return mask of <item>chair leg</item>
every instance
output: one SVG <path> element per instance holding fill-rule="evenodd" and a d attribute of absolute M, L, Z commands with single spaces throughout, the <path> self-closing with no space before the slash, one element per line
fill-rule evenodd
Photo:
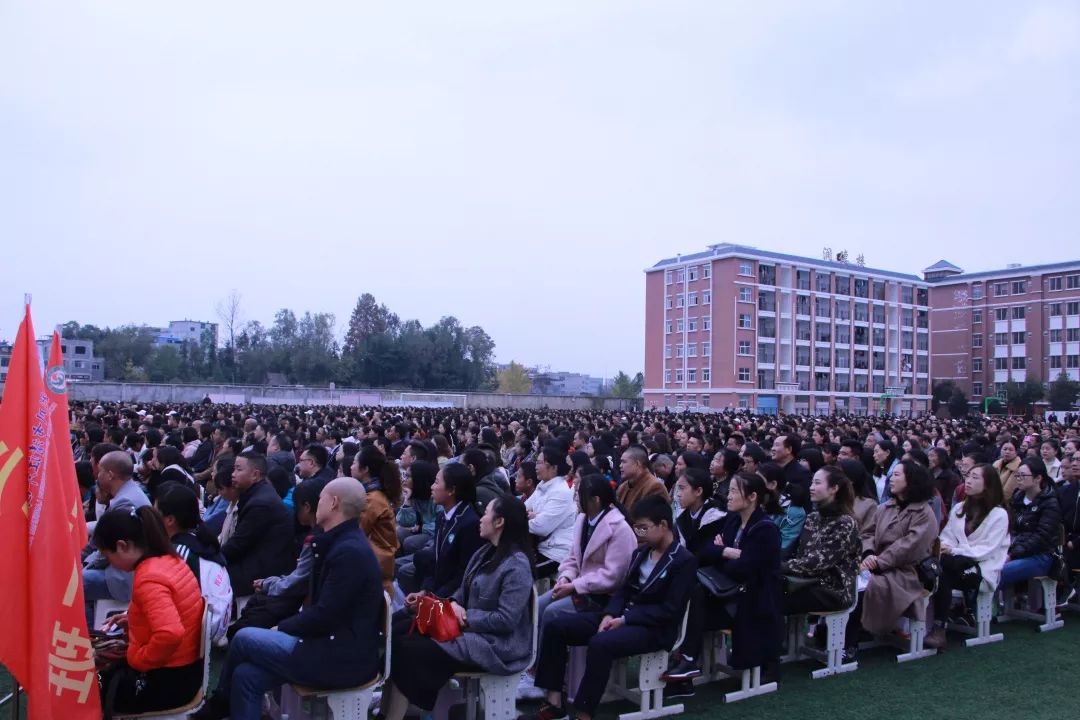
<path fill-rule="evenodd" d="M 843 657 L 845 642 L 846 628 L 850 613 L 844 613 L 825 616 L 827 635 L 826 667 L 813 671 L 810 676 L 814 679 L 819 679 L 842 673 L 850 672 L 858 669 L 857 661 L 843 663 Z"/>
<path fill-rule="evenodd" d="M 910 635 L 908 651 L 897 656 L 897 661 L 901 663 L 924 658 L 937 654 L 937 649 L 925 648 L 924 641 L 926 634 L 926 621 L 912 620 L 910 624 Z M 914 602 L 921 605 L 924 618 L 928 603 L 928 597 L 923 597 Z"/>
<path fill-rule="evenodd" d="M 971 647 L 1003 641 L 1004 637 L 1002 633 L 991 633 L 992 607 L 995 595 L 993 592 L 984 592 L 980 591 L 977 595 L 976 606 L 976 637 L 965 639 L 965 646 Z"/>
<path fill-rule="evenodd" d="M 1056 592 L 1057 584 L 1055 580 L 1047 577 L 1037 579 L 1041 586 L 1043 607 L 1044 621 L 1038 628 L 1040 632 L 1044 632 L 1059 629 L 1064 626 L 1064 621 L 1058 613 L 1056 606 Z"/>
<path fill-rule="evenodd" d="M 777 691 L 778 685 L 775 681 L 761 685 L 761 668 L 758 666 L 753 668 L 747 669 L 742 671 L 741 680 L 741 690 L 727 693 L 724 697 L 725 702 L 737 702 L 748 698 Z"/>

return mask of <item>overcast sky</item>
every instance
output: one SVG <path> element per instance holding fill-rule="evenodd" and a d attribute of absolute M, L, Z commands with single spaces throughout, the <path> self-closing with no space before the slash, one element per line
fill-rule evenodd
<path fill-rule="evenodd" d="M 277 308 L 333 312 L 341 334 L 358 294 L 369 291 L 398 314 L 430 324 L 446 313 L 484 327 L 496 342 L 497 358 L 607 376 L 643 368 L 644 269 L 664 257 L 726 241 L 818 256 L 823 245 L 865 255 L 867 264 L 915 273 L 943 257 L 969 270 L 1076 258 L 1080 253 L 1080 2 L 793 1 L 429 2 L 23 2 L 0 0 L 0 338 L 14 339 L 24 292 L 32 292 L 37 330 L 71 319 L 101 325 L 215 318 L 215 303 L 235 287 L 243 294 L 243 317 L 269 323 Z"/>

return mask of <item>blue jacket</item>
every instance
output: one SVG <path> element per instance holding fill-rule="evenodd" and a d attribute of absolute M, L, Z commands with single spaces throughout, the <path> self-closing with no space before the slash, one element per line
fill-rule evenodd
<path fill-rule="evenodd" d="M 340 688 L 357 686 L 373 679 L 380 665 L 380 633 L 379 620 L 383 605 L 381 572 L 373 551 L 357 523 L 348 521 L 314 537 L 312 544 L 313 564 L 310 585 L 311 602 L 295 615 L 280 622 L 277 629 L 300 639 L 293 652 L 298 683 L 323 688 Z"/>
<path fill-rule="evenodd" d="M 416 553 L 414 560 L 418 574 L 423 576 L 421 588 L 443 598 L 450 597 L 460 588 L 468 563 L 483 542 L 479 534 L 479 518 L 470 503 L 461 503 L 447 522 L 444 515 L 439 515 L 436 524 L 435 536 L 431 545 Z"/>
<path fill-rule="evenodd" d="M 656 564 L 644 583 L 640 583 L 640 567 L 651 549 L 647 547 L 638 548 L 632 556 L 629 570 L 621 588 L 612 596 L 605 610 L 605 615 L 624 618 L 626 625 L 640 626 L 652 629 L 656 634 L 660 644 L 669 648 L 677 638 L 690 595 L 696 581 L 697 561 L 692 553 L 675 540 Z"/>

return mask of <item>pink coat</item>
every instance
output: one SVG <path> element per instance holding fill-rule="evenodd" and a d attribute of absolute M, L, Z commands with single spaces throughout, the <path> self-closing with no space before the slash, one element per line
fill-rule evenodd
<path fill-rule="evenodd" d="M 621 586 L 629 567 L 632 554 L 637 547 L 637 537 L 620 511 L 613 507 L 599 520 L 582 555 L 581 538 L 587 521 L 585 513 L 578 513 L 573 532 L 573 539 L 568 557 L 560 564 L 558 577 L 570 580 L 578 594 L 611 594 Z"/>

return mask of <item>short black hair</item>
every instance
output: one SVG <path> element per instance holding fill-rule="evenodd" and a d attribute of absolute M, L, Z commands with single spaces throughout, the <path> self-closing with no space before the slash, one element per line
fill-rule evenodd
<path fill-rule="evenodd" d="M 325 446 L 317 443 L 312 443 L 305 447 L 304 452 L 311 456 L 317 465 L 321 468 L 326 467 L 329 460 L 329 452 Z"/>
<path fill-rule="evenodd" d="M 245 459 L 253 468 L 259 472 L 261 478 L 268 478 L 268 468 L 266 456 L 252 451 L 247 451 L 239 454 L 236 459 Z"/>
<path fill-rule="evenodd" d="M 641 499 L 633 506 L 631 514 L 633 520 L 648 520 L 657 526 L 664 522 L 670 530 L 673 524 L 672 506 L 662 496 L 655 494 Z"/>

